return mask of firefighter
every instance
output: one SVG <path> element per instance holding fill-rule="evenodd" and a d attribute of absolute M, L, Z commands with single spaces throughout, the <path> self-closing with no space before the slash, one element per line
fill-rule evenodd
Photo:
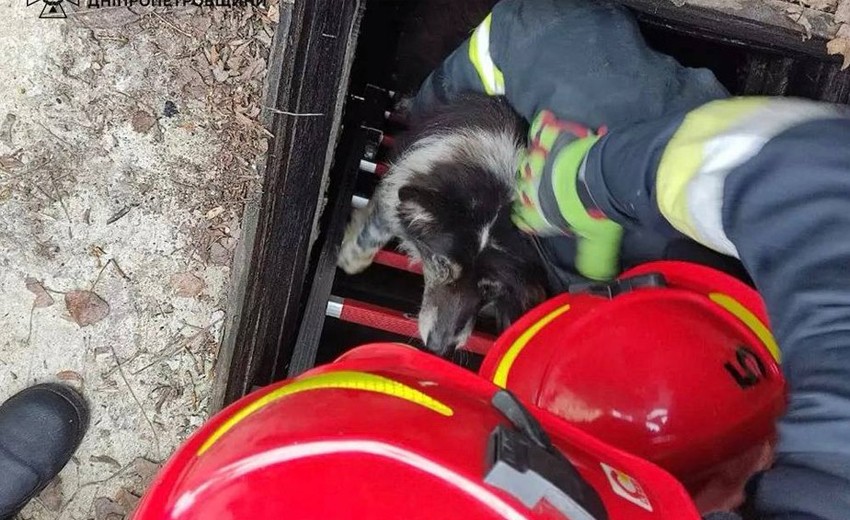
<path fill-rule="evenodd" d="M 839 520 L 850 516 L 850 278 L 850 114 L 838 106 L 797 99 L 761 98 L 728 98 L 705 71 L 687 69 L 647 49 L 627 11 L 609 4 L 576 0 L 504 0 L 426 81 L 412 105 L 413 114 L 466 89 L 504 96 L 531 124 L 528 152 L 519 169 L 514 219 L 521 229 L 539 236 L 572 235 L 576 240 L 574 267 L 586 277 L 603 280 L 616 275 L 622 263 L 623 236 L 641 230 L 672 240 L 686 238 L 741 262 L 764 299 L 789 383 L 789 407 L 779 424 L 779 441 L 772 467 L 751 479 L 746 490 L 759 518 Z"/>

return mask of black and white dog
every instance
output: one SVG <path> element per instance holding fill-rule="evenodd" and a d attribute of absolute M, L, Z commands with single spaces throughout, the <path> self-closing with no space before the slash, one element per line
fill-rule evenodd
<path fill-rule="evenodd" d="M 518 162 L 525 144 L 526 125 L 504 99 L 477 94 L 466 94 L 420 119 L 398 142 L 388 173 L 381 181 L 368 205 L 354 212 L 341 247 L 338 265 L 349 274 L 360 272 L 371 263 L 376 253 L 393 238 L 399 238 L 402 249 L 423 264 L 425 289 L 419 317 L 420 334 L 428 350 L 447 356 L 470 336 L 477 314 L 484 307 L 490 307 L 503 327 L 547 296 L 547 278 L 533 241 L 513 226 L 510 217 Z"/>

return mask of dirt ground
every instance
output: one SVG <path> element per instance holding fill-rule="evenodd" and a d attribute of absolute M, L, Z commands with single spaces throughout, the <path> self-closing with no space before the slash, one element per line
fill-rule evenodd
<path fill-rule="evenodd" d="M 104 8 L 87 10 L 64 2 L 68 20 L 39 19 L 42 2 L 28 7 L 23 0 L 0 0 L 0 349 L 0 401 L 34 382 L 61 380 L 81 388 L 92 406 L 92 423 L 83 445 L 59 479 L 21 513 L 20 519 L 121 519 L 131 510 L 156 468 L 207 416 L 217 349 L 221 339 L 233 253 L 240 236 L 240 221 L 245 203 L 258 198 L 258 162 L 266 151 L 268 133 L 258 122 L 270 46 L 279 14 L 277 1 L 263 7 L 146 9 Z"/>

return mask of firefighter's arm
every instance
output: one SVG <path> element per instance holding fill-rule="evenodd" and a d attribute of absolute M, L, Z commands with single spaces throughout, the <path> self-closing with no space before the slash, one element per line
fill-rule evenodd
<path fill-rule="evenodd" d="M 413 115 L 423 112 L 429 108 L 449 101 L 453 96 L 466 91 L 485 93 L 489 95 L 501 95 L 505 94 L 504 77 L 502 71 L 495 63 L 492 52 L 497 45 L 498 40 L 493 33 L 500 33 L 499 26 L 503 24 L 503 15 L 491 12 L 479 25 L 468 39 L 445 60 L 428 76 L 413 100 L 410 109 Z"/>
<path fill-rule="evenodd" d="M 802 100 L 742 98 L 709 103 L 693 111 L 610 134 L 597 141 L 586 156 L 584 173 L 591 196 L 607 216 L 623 225 L 637 225 L 684 234 L 717 251 L 740 258 L 766 302 L 772 328 L 781 349 L 781 362 L 789 383 L 789 409 L 779 425 L 780 438 L 776 462 L 753 486 L 754 504 L 761 518 L 840 520 L 847 517 L 850 506 L 850 145 L 850 117 L 837 107 Z"/>

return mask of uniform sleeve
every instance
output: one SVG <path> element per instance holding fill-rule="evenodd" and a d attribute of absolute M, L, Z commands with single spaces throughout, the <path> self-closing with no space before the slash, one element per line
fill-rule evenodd
<path fill-rule="evenodd" d="M 414 115 L 465 90 L 504 96 L 515 110 L 530 123 L 542 110 L 550 110 L 559 118 L 594 128 L 604 126 L 613 129 L 656 118 L 671 112 L 691 109 L 713 100 L 727 97 L 727 92 L 708 69 L 684 67 L 671 57 L 655 51 L 646 44 L 636 21 L 628 10 L 615 2 L 594 0 L 501 0 L 465 42 L 426 79 L 413 103 Z"/>
<path fill-rule="evenodd" d="M 696 110 L 607 135 L 587 154 L 585 175 L 590 192 L 606 215 L 626 226 L 649 226 L 668 233 L 680 232 L 713 249 L 741 259 L 765 301 L 772 328 L 781 350 L 781 363 L 789 384 L 789 409 L 779 425 L 780 438 L 775 466 L 763 474 L 754 487 L 754 504 L 761 518 L 844 520 L 850 511 L 850 145 L 850 116 L 837 106 L 792 99 L 741 98 L 709 103 Z"/>
<path fill-rule="evenodd" d="M 473 31 L 472 35 L 428 76 L 414 99 L 411 108 L 411 113 L 415 116 L 434 106 L 448 102 L 456 95 L 463 92 L 477 92 L 492 95 L 501 95 L 505 94 L 504 77 L 502 71 L 494 62 L 491 51 L 499 40 L 491 34 L 509 20 L 497 12 L 488 14 L 484 21 Z"/>

